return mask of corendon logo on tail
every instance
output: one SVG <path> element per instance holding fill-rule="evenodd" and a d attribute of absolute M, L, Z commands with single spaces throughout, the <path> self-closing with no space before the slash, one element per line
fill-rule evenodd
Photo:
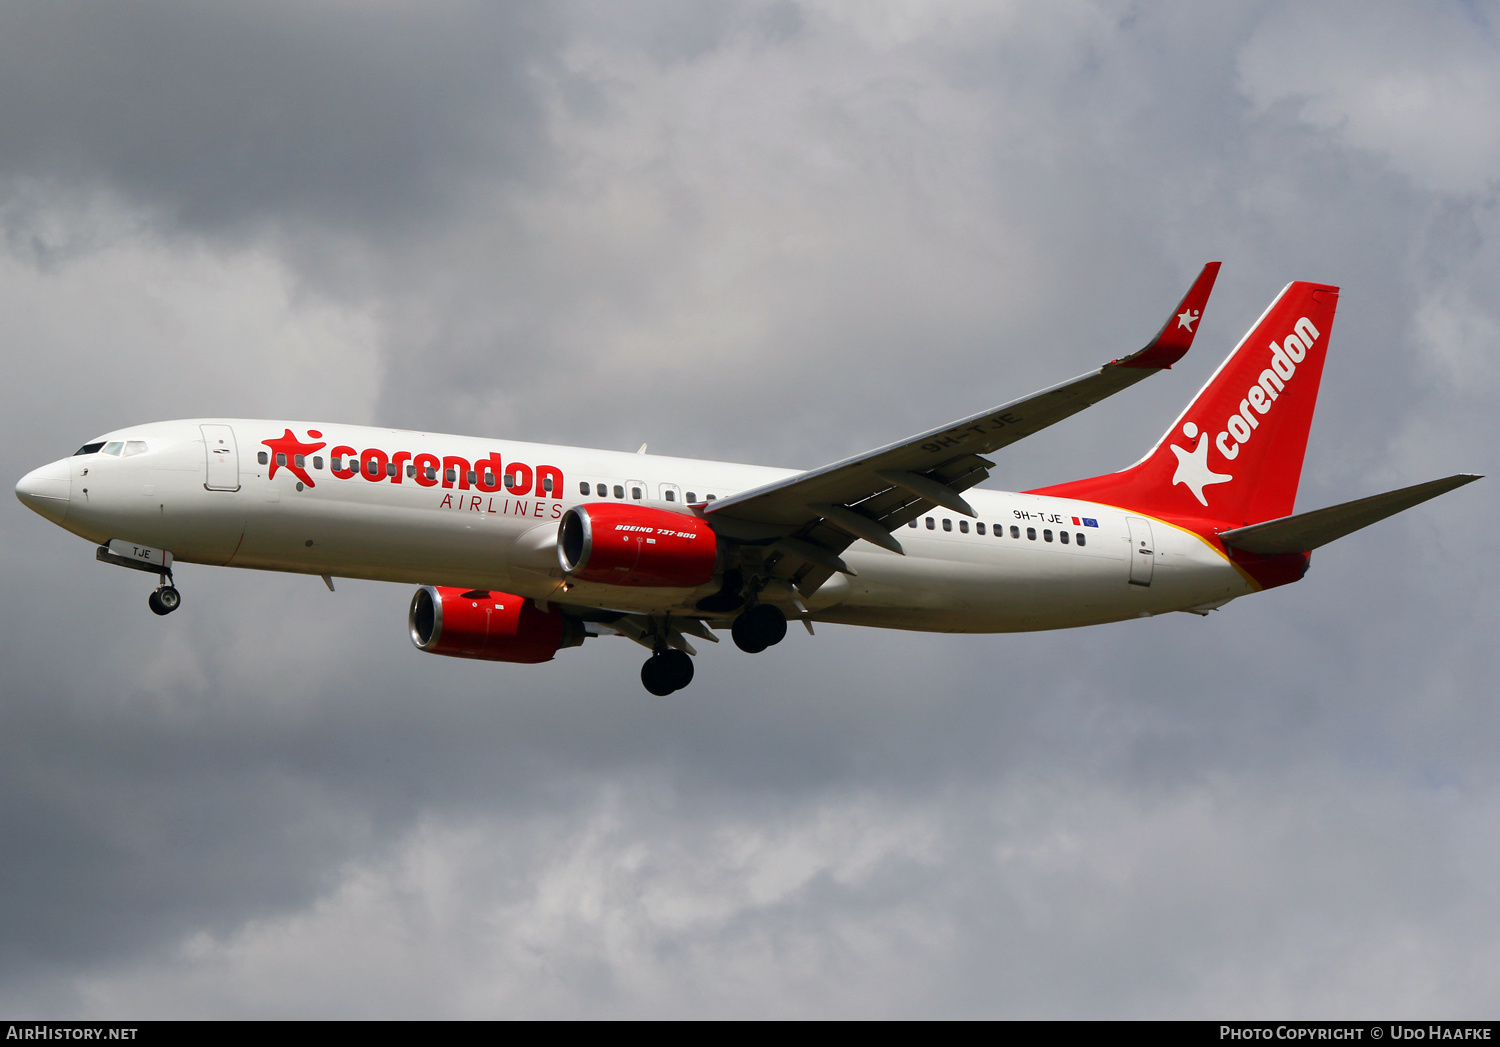
<path fill-rule="evenodd" d="M 299 442 L 290 429 L 286 429 L 282 437 L 272 440 L 262 440 L 263 445 L 270 448 L 269 469 L 268 479 L 274 479 L 279 468 L 286 468 L 309 488 L 316 487 L 315 483 L 305 468 L 306 456 L 326 446 L 326 442 L 306 443 Z M 309 439 L 319 439 L 323 436 L 320 431 L 308 430 Z"/>
<path fill-rule="evenodd" d="M 1208 485 L 1227 482 L 1233 479 L 1233 475 L 1216 473 L 1209 468 L 1207 459 L 1209 438 L 1207 433 L 1200 433 L 1195 422 L 1187 421 L 1182 428 L 1183 435 L 1191 440 L 1197 437 L 1196 447 L 1190 452 L 1176 445 L 1169 446 L 1179 461 L 1173 479 L 1173 485 L 1184 484 L 1200 503 L 1206 507 L 1208 503 L 1202 489 Z"/>
<path fill-rule="evenodd" d="M 1263 370 L 1215 437 L 1213 444 L 1226 461 L 1233 461 L 1252 439 L 1255 431 L 1296 374 L 1297 367 L 1319 336 L 1319 331 L 1307 317 L 1301 317 L 1280 343 L 1269 342 L 1270 366 Z M 1183 425 L 1182 434 L 1190 440 L 1197 438 L 1197 444 L 1191 451 L 1175 445 L 1168 445 L 1179 461 L 1172 485 L 1184 484 L 1203 507 L 1209 505 L 1203 489 L 1209 485 L 1231 481 L 1233 474 L 1214 472 L 1208 465 L 1208 436 L 1191 420 Z"/>

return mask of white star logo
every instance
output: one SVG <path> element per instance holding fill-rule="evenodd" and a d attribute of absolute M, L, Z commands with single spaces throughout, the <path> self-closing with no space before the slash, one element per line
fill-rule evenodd
<path fill-rule="evenodd" d="M 1191 309 L 1187 309 L 1184 313 L 1178 314 L 1177 318 L 1178 322 L 1178 328 L 1186 328 L 1191 334 L 1193 331 L 1193 324 L 1201 317 L 1201 312 L 1196 312 Z"/>
<path fill-rule="evenodd" d="M 1232 480 L 1233 475 L 1213 473 L 1207 463 L 1208 435 L 1199 431 L 1195 423 L 1189 421 L 1183 425 L 1183 434 L 1190 440 L 1198 436 L 1197 445 L 1191 452 L 1175 445 L 1168 445 L 1178 459 L 1178 464 L 1173 480 L 1173 485 L 1184 484 L 1201 504 L 1207 508 L 1208 503 L 1203 493 L 1203 487 Z"/>

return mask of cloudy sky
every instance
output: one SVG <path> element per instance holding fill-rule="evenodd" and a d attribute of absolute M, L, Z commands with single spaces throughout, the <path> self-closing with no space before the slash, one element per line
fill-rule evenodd
<path fill-rule="evenodd" d="M 1207 259 L 1225 264 L 1193 354 L 1179 367 L 1002 454 L 994 486 L 1034 487 L 1126 466 L 1150 445 L 1280 287 L 1293 278 L 1339 283 L 1344 290 L 1298 504 L 1308 509 L 1460 471 L 1495 472 L 1500 435 L 1500 7 L 1494 4 L 618 2 L 508 5 L 458 2 L 0 3 L 0 431 L 14 477 L 113 427 L 166 417 L 299 416 L 810 468 L 1070 377 L 1145 342 Z M 957 638 L 824 627 L 755 657 L 713 648 L 689 691 L 659 700 L 640 688 L 636 645 L 601 639 L 541 667 L 470 664 L 418 654 L 403 635 L 408 588 L 184 567 L 184 611 L 159 620 L 145 608 L 149 579 L 94 563 L 91 548 L 9 500 L 0 515 L 5 628 L 0 631 L 0 1012 L 10 1016 L 682 1016 L 1494 1016 L 1500 1004 L 1500 735 L 1495 481 L 1484 481 L 1319 552 L 1305 581 L 1222 609 L 1055 634 Z"/>

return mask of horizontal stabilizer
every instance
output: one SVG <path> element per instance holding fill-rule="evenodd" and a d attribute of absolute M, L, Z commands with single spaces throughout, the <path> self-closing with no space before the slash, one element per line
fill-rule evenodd
<path fill-rule="evenodd" d="M 1258 554 L 1299 553 L 1310 551 L 1451 490 L 1481 478 L 1475 474 L 1459 474 L 1452 476 L 1306 513 L 1286 517 L 1222 532 L 1218 536 L 1226 546 Z"/>

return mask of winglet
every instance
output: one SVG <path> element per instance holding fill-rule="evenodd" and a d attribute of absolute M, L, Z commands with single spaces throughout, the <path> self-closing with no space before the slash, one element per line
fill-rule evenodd
<path fill-rule="evenodd" d="M 1169 368 L 1186 354 L 1192 343 L 1220 268 L 1221 262 L 1209 262 L 1204 266 L 1196 280 L 1155 338 L 1142 349 L 1128 356 L 1112 362 L 1112 366 L 1149 369 Z"/>

